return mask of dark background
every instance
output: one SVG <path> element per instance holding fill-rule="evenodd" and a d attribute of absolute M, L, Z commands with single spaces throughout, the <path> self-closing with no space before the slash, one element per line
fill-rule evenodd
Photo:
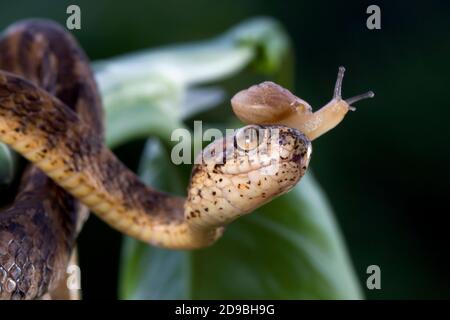
<path fill-rule="evenodd" d="M 382 273 L 382 290 L 365 292 L 367 298 L 450 298 L 450 264 L 448 249 L 450 160 L 449 143 L 450 95 L 450 4 L 444 1 L 373 1 L 282 1 L 276 0 L 198 1 L 53 1 L 0 1 L 0 30 L 16 20 L 31 17 L 47 17 L 65 24 L 67 5 L 75 3 L 81 6 L 83 29 L 73 32 L 92 60 L 108 57 L 140 49 L 213 37 L 249 17 L 268 15 L 279 20 L 292 38 L 296 60 L 296 75 L 294 92 L 317 108 L 330 99 L 338 65 L 346 65 L 347 73 L 344 83 L 344 98 L 372 89 L 376 94 L 376 99 L 358 104 L 358 111 L 350 115 L 338 129 L 314 142 L 312 169 L 329 197 L 347 242 L 356 271 L 365 289 L 366 267 L 372 264 L 380 265 Z M 120 250 L 120 235 L 92 216 L 81 234 L 79 242 L 85 298 L 116 298 L 117 269 Z M 379 4 L 382 14 L 382 29 L 373 31 L 366 29 L 366 7 L 371 4 Z"/>

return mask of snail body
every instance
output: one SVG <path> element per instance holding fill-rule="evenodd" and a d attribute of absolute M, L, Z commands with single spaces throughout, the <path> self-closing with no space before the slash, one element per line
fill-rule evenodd
<path fill-rule="evenodd" d="M 234 112 L 239 119 L 245 123 L 270 124 L 279 124 L 298 129 L 306 135 L 310 140 L 314 140 L 339 124 L 348 112 L 356 109 L 351 104 L 361 100 L 374 97 L 374 93 L 370 91 L 348 99 L 342 99 L 342 82 L 345 70 L 344 66 L 339 69 L 332 100 L 316 112 L 313 112 L 310 104 L 291 93 L 290 91 L 272 82 L 267 81 L 239 92 L 232 98 L 231 103 Z"/>

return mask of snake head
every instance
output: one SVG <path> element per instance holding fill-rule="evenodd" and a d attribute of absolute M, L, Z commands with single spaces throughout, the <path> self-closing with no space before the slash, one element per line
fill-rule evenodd
<path fill-rule="evenodd" d="M 250 125 L 237 130 L 234 134 L 215 141 L 206 147 L 200 154 L 192 173 L 186 211 L 186 218 L 195 224 L 207 226 L 216 226 L 225 225 L 242 215 L 253 211 L 263 204 L 288 191 L 296 185 L 307 169 L 310 160 L 312 148 L 309 139 L 298 130 L 280 125 Z"/>

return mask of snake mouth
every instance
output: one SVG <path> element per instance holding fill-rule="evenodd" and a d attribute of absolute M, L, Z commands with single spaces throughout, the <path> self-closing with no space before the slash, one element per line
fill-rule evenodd
<path fill-rule="evenodd" d="M 305 162 L 303 161 L 302 161 L 300 156 L 295 155 L 291 158 L 284 159 L 278 160 L 273 159 L 272 163 L 265 164 L 258 167 L 245 170 L 241 170 L 236 173 L 222 171 L 218 165 L 215 169 L 217 172 L 226 176 L 247 175 L 253 172 L 267 170 L 274 166 L 279 166 L 285 163 L 294 163 L 298 164 L 299 168 L 304 167 L 303 163 Z"/>

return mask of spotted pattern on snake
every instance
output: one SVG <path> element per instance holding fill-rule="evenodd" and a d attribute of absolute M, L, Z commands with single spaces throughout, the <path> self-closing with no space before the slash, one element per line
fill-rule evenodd
<path fill-rule="evenodd" d="M 35 202 L 19 195 L 8 215 L 0 212 L 0 264 L 6 275 L 2 281 L 2 298 L 35 298 L 50 290 L 61 277 L 76 238 L 75 222 L 80 220 L 78 201 L 114 228 L 141 241 L 170 249 L 195 249 L 211 245 L 220 237 L 226 226 L 237 218 L 252 211 L 273 198 L 290 190 L 300 179 L 307 169 L 311 154 L 311 143 L 303 133 L 295 129 L 277 125 L 249 126 L 240 129 L 234 134 L 215 141 L 203 150 L 194 166 L 186 198 L 178 197 L 158 191 L 142 183 L 136 175 L 122 164 L 104 144 L 100 98 L 86 58 L 73 39 L 60 28 L 50 23 L 33 21 L 19 24 L 8 29 L 0 46 L 1 68 L 12 73 L 0 71 L 0 141 L 6 143 L 35 165 L 25 176 L 22 189 L 35 197 Z M 55 188 L 55 193 L 42 192 L 44 185 Z M 34 219 L 16 218 L 27 213 L 39 217 Z M 14 271 L 19 264 L 22 270 L 18 278 Z M 42 175 L 49 177 L 65 191 L 55 185 Z M 46 182 L 43 186 L 37 185 L 40 178 Z M 17 259 L 20 251 L 26 259 Z M 28 241 L 30 249 L 23 248 Z"/>
<path fill-rule="evenodd" d="M 75 243 L 76 235 L 87 215 L 87 209 L 57 185 L 35 166 L 30 165 L 23 176 L 18 195 L 10 207 L 0 213 L 0 299 L 28 299 L 39 298 L 56 287 L 59 281 L 63 281 L 68 261 Z M 74 39 L 61 27 L 51 22 L 35 20 L 20 22 L 9 27 L 3 34 L 0 40 L 0 69 L 29 80 L 30 84 L 3 71 L 0 75 L 2 85 L 0 89 L 1 110 L 2 118 L 6 116 L 4 102 L 28 107 L 28 112 L 21 112 L 20 108 L 10 108 L 17 120 L 15 127 L 16 132 L 26 132 L 29 126 L 29 117 L 36 117 L 43 103 L 36 90 L 38 86 L 59 98 L 69 108 L 77 112 L 80 118 L 89 125 L 90 131 L 99 137 L 103 135 L 103 118 L 99 94 L 87 58 Z M 15 142 L 23 145 L 24 150 L 34 150 L 34 144 L 28 139 L 20 139 Z M 45 119 L 40 119 L 38 124 L 52 137 L 57 138 L 46 126 Z M 61 122 L 55 130 L 63 130 L 66 124 Z M 17 92 L 24 86 L 23 95 Z M 49 139 L 49 145 L 53 142 Z"/>

